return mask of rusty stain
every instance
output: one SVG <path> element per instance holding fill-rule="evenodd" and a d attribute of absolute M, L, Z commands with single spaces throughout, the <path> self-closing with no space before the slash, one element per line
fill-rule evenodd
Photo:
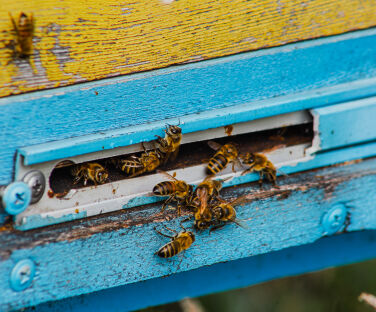
<path fill-rule="evenodd" d="M 116 194 L 116 189 L 113 189 L 112 192 L 114 194 Z"/>
<path fill-rule="evenodd" d="M 75 213 L 79 213 L 79 209 L 77 207 L 75 210 Z"/>
<path fill-rule="evenodd" d="M 79 204 L 79 202 L 77 202 L 76 201 L 75 206 L 78 206 Z"/>
<path fill-rule="evenodd" d="M 224 127 L 225 131 L 225 133 L 227 136 L 231 136 L 232 135 L 233 127 L 232 125 L 228 125 Z"/>
<path fill-rule="evenodd" d="M 53 198 L 55 194 L 52 190 L 48 190 L 47 194 L 49 198 Z"/>
<path fill-rule="evenodd" d="M 96 91 L 94 91 L 96 96 L 97 94 L 98 96 L 98 92 Z"/>

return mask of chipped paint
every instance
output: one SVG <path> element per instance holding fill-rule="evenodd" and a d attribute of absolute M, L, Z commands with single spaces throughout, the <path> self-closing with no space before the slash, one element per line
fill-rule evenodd
<path fill-rule="evenodd" d="M 375 1 L 371 0 L 328 1 L 324 0 L 308 2 L 302 0 L 296 1 L 266 0 L 249 1 L 243 0 L 197 0 L 187 1 L 177 1 L 167 4 L 160 0 L 138 0 L 127 3 L 110 0 L 105 3 L 68 0 L 62 5 L 54 0 L 20 1 L 3 1 L 0 16 L 0 96 L 4 96 L 98 79 L 164 67 L 173 64 L 195 62 L 211 58 L 314 38 L 343 33 L 351 30 L 368 28 L 376 25 Z M 34 14 L 35 30 L 33 42 L 34 53 L 28 64 L 18 59 L 12 60 L 11 42 L 15 38 L 8 12 L 16 15 L 22 10 Z"/>

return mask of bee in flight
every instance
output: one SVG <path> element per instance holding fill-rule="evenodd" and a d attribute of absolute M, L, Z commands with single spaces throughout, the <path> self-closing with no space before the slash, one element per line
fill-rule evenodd
<path fill-rule="evenodd" d="M 260 187 L 262 187 L 263 179 L 264 175 L 275 187 L 276 183 L 276 177 L 277 169 L 273 164 L 265 155 L 257 153 L 248 153 L 242 157 L 243 161 L 243 165 L 244 164 L 250 167 L 243 171 L 242 175 L 255 171 L 259 172 L 260 177 L 259 180 Z"/>
<path fill-rule="evenodd" d="M 108 173 L 106 169 L 101 165 L 97 163 L 85 163 L 83 164 L 76 165 L 72 167 L 71 172 L 72 176 L 74 177 L 73 184 L 77 184 L 81 179 L 84 179 L 84 184 L 86 187 L 88 180 L 91 180 L 95 185 L 100 184 L 102 184 L 106 182 L 108 178 Z"/>
<path fill-rule="evenodd" d="M 217 152 L 213 156 L 209 161 L 207 167 L 207 171 L 209 175 L 214 175 L 225 169 L 228 164 L 232 163 L 232 171 L 235 172 L 235 163 L 240 163 L 238 159 L 238 150 L 234 144 L 230 143 L 223 145 L 223 146 L 213 141 L 208 141 L 208 145 Z"/>
<path fill-rule="evenodd" d="M 133 155 L 128 159 L 124 159 L 115 161 L 115 165 L 128 175 L 130 179 L 131 178 L 138 176 L 146 172 L 151 172 L 155 170 L 160 166 L 162 157 L 160 153 L 156 150 L 147 151 L 142 143 L 144 151 L 139 157 Z"/>
<path fill-rule="evenodd" d="M 210 204 L 212 200 L 219 197 L 219 192 L 222 187 L 223 180 L 214 180 L 208 177 L 198 185 L 194 193 L 193 199 L 191 201 L 188 206 L 193 210 L 194 214 L 194 227 L 198 230 L 202 230 L 207 229 L 211 225 L 212 217 L 212 212 L 210 208 Z"/>
<path fill-rule="evenodd" d="M 193 232 L 187 230 L 181 225 L 183 231 L 179 233 L 176 231 L 165 226 L 166 229 L 174 233 L 174 236 L 170 236 L 162 233 L 154 228 L 157 233 L 163 236 L 171 239 L 171 241 L 161 247 L 155 254 L 162 258 L 168 258 L 172 257 L 189 248 L 195 240 L 195 236 Z"/>
<path fill-rule="evenodd" d="M 230 202 L 226 202 L 222 200 L 221 199 L 220 203 L 215 205 L 211 208 L 213 216 L 213 220 L 211 225 L 213 225 L 214 226 L 210 229 L 210 233 L 211 232 L 222 227 L 228 222 L 233 222 L 240 226 L 244 228 L 248 228 L 247 227 L 242 221 L 237 218 L 236 213 L 234 206 L 244 201 L 245 197 L 246 196 L 242 196 Z"/>
<path fill-rule="evenodd" d="M 157 135 L 156 145 L 156 149 L 163 155 L 163 163 L 166 163 L 169 159 L 173 161 L 177 156 L 182 138 L 182 129 L 177 125 L 168 125 L 167 123 L 165 131 L 165 137 L 163 138 Z"/>
<path fill-rule="evenodd" d="M 31 13 L 28 15 L 22 12 L 18 15 L 18 19 L 16 22 L 9 12 L 9 16 L 13 25 L 16 36 L 16 42 L 14 50 L 16 56 L 23 58 L 29 57 L 32 53 L 33 49 L 33 42 L 32 42 L 34 30 L 34 23 L 33 16 Z"/>
<path fill-rule="evenodd" d="M 157 196 L 170 196 L 164 203 L 161 210 L 164 211 L 167 204 L 173 200 L 177 201 L 178 216 L 179 214 L 180 216 L 181 206 L 187 206 L 193 193 L 193 186 L 188 184 L 182 180 L 178 180 L 175 178 L 176 174 L 172 175 L 168 174 L 168 173 L 158 169 L 158 173 L 161 173 L 168 177 L 171 181 L 164 181 L 159 183 L 154 186 L 153 190 L 153 194 Z"/>

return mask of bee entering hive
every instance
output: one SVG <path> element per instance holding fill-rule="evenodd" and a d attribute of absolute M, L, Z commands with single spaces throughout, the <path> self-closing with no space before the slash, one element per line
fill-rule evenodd
<path fill-rule="evenodd" d="M 247 172 L 256 172 L 260 177 L 260 184 L 273 178 L 271 182 L 275 183 L 275 171 L 268 171 L 252 164 L 250 155 L 263 154 L 276 168 L 293 165 L 313 158 L 305 152 L 312 145 L 313 135 L 312 116 L 307 112 L 290 113 L 286 118 L 280 116 L 230 125 L 232 130 L 227 132 L 228 127 L 221 127 L 194 132 L 184 132 L 188 124 L 165 124 L 163 138 L 154 133 L 149 134 L 149 141 L 100 151 L 33 165 L 24 165 L 21 160 L 16 176 L 21 177 L 31 169 L 40 170 L 48 179 L 46 191 L 38 203 L 33 204 L 24 212 L 15 219 L 19 229 L 28 229 L 28 216 L 41 215 L 46 224 L 62 222 L 59 218 L 80 218 L 161 201 L 165 203 L 176 202 L 179 210 L 192 203 L 198 220 L 204 219 L 205 209 L 204 201 L 208 198 L 192 191 L 208 177 L 223 181 L 223 187 L 254 181 L 256 176 Z"/>

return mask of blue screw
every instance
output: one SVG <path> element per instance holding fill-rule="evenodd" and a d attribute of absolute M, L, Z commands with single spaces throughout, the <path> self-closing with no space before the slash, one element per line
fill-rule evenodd
<path fill-rule="evenodd" d="M 342 204 L 336 204 L 324 215 L 322 221 L 322 225 L 324 229 L 324 235 L 330 235 L 334 234 L 339 231 L 342 230 L 345 225 L 348 212 L 346 206 Z"/>
<path fill-rule="evenodd" d="M 31 284 L 35 275 L 36 268 L 35 264 L 32 260 L 28 259 L 24 259 L 19 261 L 18 261 L 11 271 L 10 280 L 10 284 L 11 288 L 15 291 L 21 291 L 29 287 Z"/>
<path fill-rule="evenodd" d="M 31 199 L 31 191 L 29 187 L 26 183 L 22 182 L 13 182 L 6 187 L 3 192 L 2 197 L 2 204 L 6 212 L 11 215 L 16 215 L 22 212 L 27 208 L 30 203 Z"/>

